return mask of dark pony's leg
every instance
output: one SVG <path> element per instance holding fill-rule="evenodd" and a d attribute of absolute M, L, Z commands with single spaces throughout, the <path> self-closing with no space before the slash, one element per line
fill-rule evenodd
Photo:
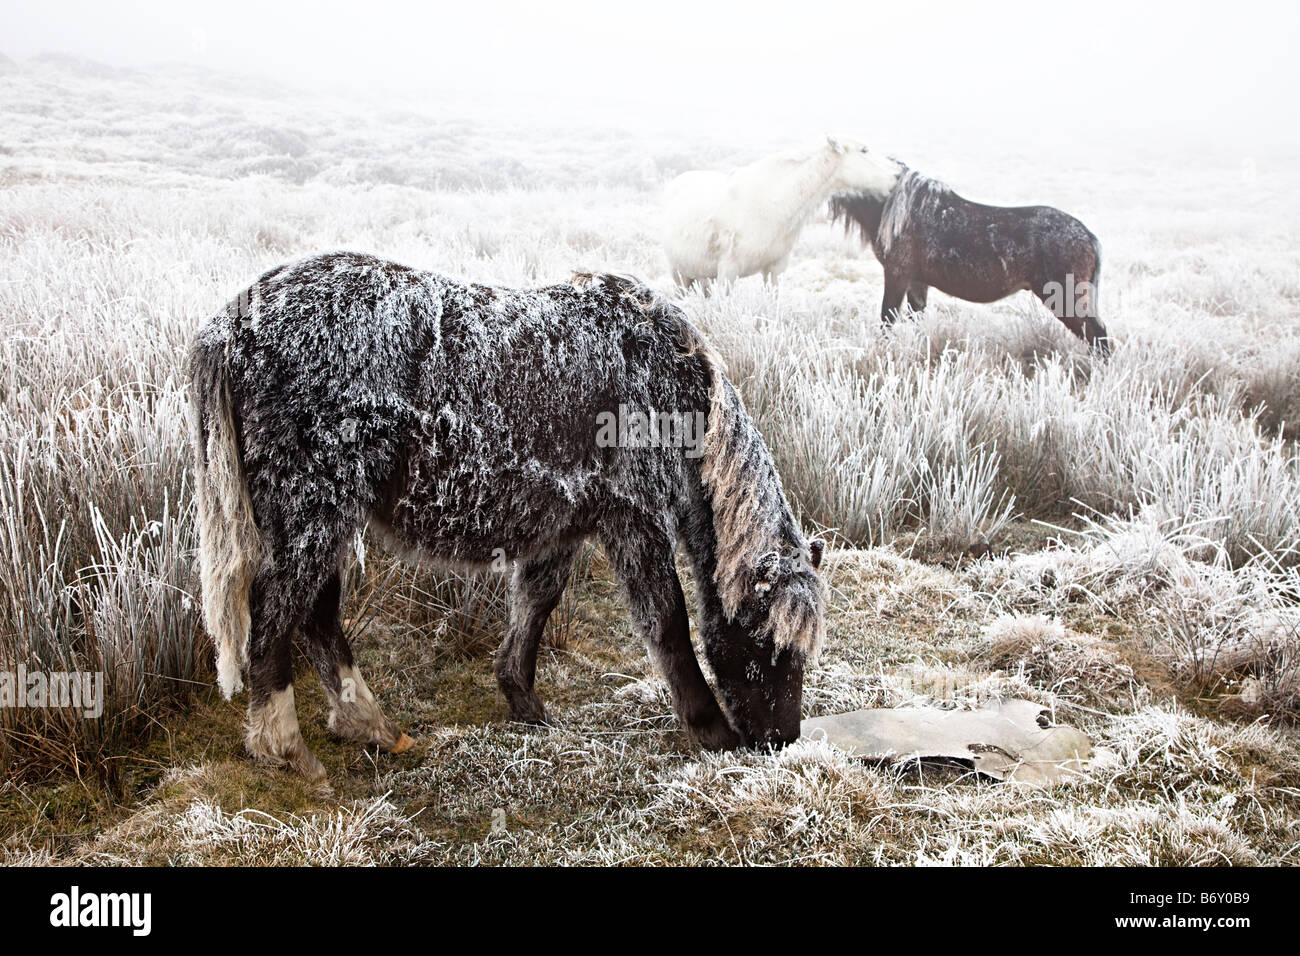
<path fill-rule="evenodd" d="M 1081 298 L 1084 306 L 1081 310 L 1084 320 L 1084 335 L 1090 347 L 1094 349 L 1104 358 L 1109 358 L 1111 351 L 1110 341 L 1105 327 L 1098 318 L 1098 294 L 1099 268 L 1094 265 L 1087 290 Z"/>
<path fill-rule="evenodd" d="M 1095 316 L 1095 287 L 1094 291 L 1079 294 L 1076 299 L 1068 296 L 1036 294 L 1067 329 L 1093 349 L 1104 358 L 1108 358 L 1111 352 L 1108 335 L 1104 326 Z"/>
<path fill-rule="evenodd" d="M 1103 358 L 1108 358 L 1111 350 L 1107 331 L 1097 316 L 1098 278 L 1099 266 L 1095 252 L 1071 268 L 1073 272 L 1051 277 L 1048 281 L 1037 283 L 1031 290 L 1073 334 L 1085 342 Z"/>
<path fill-rule="evenodd" d="M 373 744 L 391 752 L 400 753 L 414 742 L 385 717 L 356 665 L 340 620 L 341 598 L 341 576 L 336 569 L 324 584 L 302 626 L 308 652 L 321 680 L 330 704 L 329 729 L 340 737 L 366 745 Z"/>
<path fill-rule="evenodd" d="M 902 273 L 886 269 L 885 274 L 884 294 L 882 299 L 881 316 L 882 324 L 887 327 L 892 325 L 898 318 L 906 295 L 911 284 L 909 279 Z"/>
<path fill-rule="evenodd" d="M 511 720 L 528 723 L 543 723 L 546 718 L 545 710 L 535 688 L 536 658 L 546 621 L 559 600 L 568 581 L 573 561 L 579 546 L 573 544 L 544 557 L 520 562 L 513 575 L 511 586 L 510 621 L 506 635 L 496 654 L 495 669 L 498 685 L 506 699 Z"/>
<path fill-rule="evenodd" d="M 925 283 L 918 281 L 912 281 L 908 287 L 906 295 L 908 306 L 912 313 L 921 313 L 926 307 L 929 287 Z"/>
<path fill-rule="evenodd" d="M 674 711 L 688 732 L 702 748 L 719 750 L 736 748 L 743 742 L 724 715 L 701 670 L 690 640 L 689 621 L 685 600 L 673 560 L 673 539 L 663 530 L 641 526 L 632 535 L 625 527 L 601 537 L 614 570 L 624 588 L 634 622 L 641 632 L 648 651 L 670 688 Z"/>
<path fill-rule="evenodd" d="M 249 723 L 246 738 L 247 748 L 254 758 L 278 766 L 288 766 L 312 781 L 325 778 L 324 768 L 302 739 L 295 710 L 291 652 L 294 631 L 311 621 L 304 636 L 317 636 L 320 631 L 318 603 L 323 590 L 332 595 L 336 614 L 338 593 L 337 580 L 343 546 L 362 521 L 358 497 L 351 488 L 341 487 L 337 477 L 305 471 L 296 475 L 299 494 L 286 498 L 269 482 L 260 481 L 258 472 L 268 465 L 249 466 L 250 497 L 267 545 L 267 554 L 250 590 L 249 696 Z M 314 507 L 320 499 L 342 502 L 341 506 L 327 509 Z M 271 472 L 283 485 L 292 474 L 285 469 Z"/>
<path fill-rule="evenodd" d="M 255 759 L 276 766 L 291 768 L 310 780 L 324 780 L 325 768 L 307 747 L 299 729 L 293 691 L 291 653 L 293 633 L 305 616 L 321 583 L 328 574 L 328 566 L 318 561 L 292 568 L 283 565 L 285 549 L 276 549 L 255 577 L 250 593 L 249 700 L 246 747 Z M 329 555 L 329 563 L 333 564 L 337 556 Z"/>

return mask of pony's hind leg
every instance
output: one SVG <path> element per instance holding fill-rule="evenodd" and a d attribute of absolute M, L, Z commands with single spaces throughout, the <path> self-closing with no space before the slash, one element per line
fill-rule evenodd
<path fill-rule="evenodd" d="M 1104 360 L 1111 356 L 1111 345 L 1107 330 L 1098 317 L 1098 282 L 1097 269 L 1095 269 L 1086 288 L 1080 296 L 1081 307 L 1080 312 L 1084 323 L 1083 334 L 1090 348 L 1095 349 Z"/>
<path fill-rule="evenodd" d="M 1109 359 L 1112 353 L 1111 344 L 1106 328 L 1097 318 L 1091 316 L 1085 319 L 1085 336 L 1090 347 L 1095 350 L 1104 359 Z"/>
<path fill-rule="evenodd" d="M 1094 350 L 1104 359 L 1109 358 L 1111 351 L 1109 338 L 1105 326 L 1096 318 L 1096 293 L 1095 286 L 1081 288 L 1073 295 L 1063 294 L 1058 290 L 1074 288 L 1074 283 L 1056 282 L 1045 285 L 1046 293 L 1034 290 L 1036 295 L 1068 330 Z"/>
<path fill-rule="evenodd" d="M 249 653 L 249 701 L 246 745 L 249 752 L 257 761 L 294 770 L 309 780 L 320 781 L 326 777 L 324 767 L 303 741 L 296 713 L 291 660 L 292 634 L 306 612 L 307 601 L 302 598 L 301 582 L 279 568 L 275 562 L 267 562 L 254 580 L 250 596 L 251 634 Z"/>
<path fill-rule="evenodd" d="M 689 621 L 685 600 L 673 560 L 672 539 L 662 533 L 630 534 L 623 528 L 620 533 L 604 535 L 602 539 L 614 569 L 623 587 L 633 619 L 641 633 L 651 657 L 668 684 L 675 713 L 687 731 L 702 748 L 713 750 L 734 749 L 742 744 L 742 739 L 728 721 L 703 675 L 690 640 Z"/>
<path fill-rule="evenodd" d="M 340 573 L 336 570 L 327 580 L 317 596 L 313 607 L 302 627 L 309 655 L 320 678 L 330 705 L 328 729 L 341 738 L 366 745 L 374 744 L 392 753 L 402 753 L 415 742 L 385 716 L 356 665 L 340 619 L 341 589 Z"/>
<path fill-rule="evenodd" d="M 765 282 L 769 285 L 775 285 L 780 275 L 784 272 L 788 265 L 790 257 L 789 252 L 778 260 L 767 265 L 762 271 L 762 275 Z"/>
<path fill-rule="evenodd" d="M 512 578 L 510 600 L 510 619 L 506 635 L 496 654 L 495 673 L 499 687 L 506 700 L 511 721 L 539 724 L 547 720 L 544 707 L 535 689 L 536 660 L 541 639 L 547 619 L 557 604 L 568 581 L 572 564 L 579 546 L 571 544 L 543 557 L 519 562 Z"/>

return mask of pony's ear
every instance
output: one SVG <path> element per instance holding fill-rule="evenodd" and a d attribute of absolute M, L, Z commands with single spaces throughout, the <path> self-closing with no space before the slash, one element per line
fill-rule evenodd
<path fill-rule="evenodd" d="M 767 593 L 779 578 L 781 567 L 780 553 L 776 551 L 770 551 L 760 556 L 755 565 L 755 572 L 756 578 L 755 591 L 759 593 Z"/>
<path fill-rule="evenodd" d="M 828 134 L 826 138 L 827 139 L 827 143 L 836 153 L 844 153 L 844 146 L 833 136 Z"/>
<path fill-rule="evenodd" d="M 814 570 L 819 569 L 826 546 L 826 542 L 822 539 L 818 538 L 814 538 L 809 542 L 810 564 Z"/>

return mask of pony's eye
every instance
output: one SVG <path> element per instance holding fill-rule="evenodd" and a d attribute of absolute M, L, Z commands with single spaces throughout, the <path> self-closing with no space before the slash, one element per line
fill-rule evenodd
<path fill-rule="evenodd" d="M 869 148 L 867 146 L 863 146 L 860 151 L 865 154 L 869 152 Z"/>

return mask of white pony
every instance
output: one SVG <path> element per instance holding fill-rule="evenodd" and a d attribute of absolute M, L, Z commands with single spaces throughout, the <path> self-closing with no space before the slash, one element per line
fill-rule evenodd
<path fill-rule="evenodd" d="M 698 170 L 680 174 L 666 187 L 662 239 L 673 276 L 683 286 L 714 279 L 728 281 L 760 272 L 769 282 L 784 269 L 801 228 L 831 196 L 842 193 L 888 196 L 905 167 L 859 143 L 830 137 L 814 149 L 773 155 L 727 173 Z"/>

